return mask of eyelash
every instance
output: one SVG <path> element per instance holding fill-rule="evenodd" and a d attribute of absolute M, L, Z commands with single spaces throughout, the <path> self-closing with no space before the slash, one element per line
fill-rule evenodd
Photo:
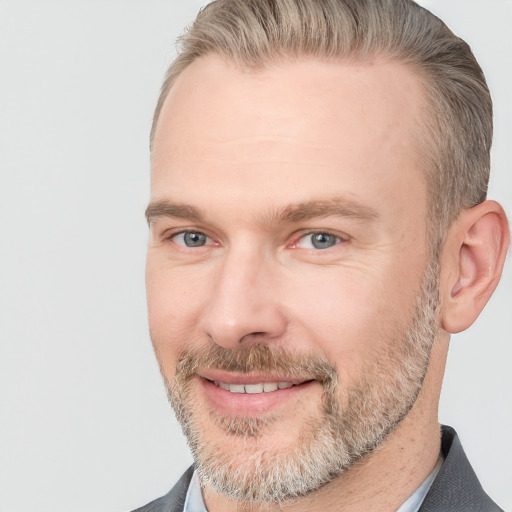
<path fill-rule="evenodd" d="M 176 242 L 176 238 L 183 234 L 184 238 L 187 234 L 203 236 L 208 240 L 213 241 L 211 237 L 199 230 L 183 230 L 172 234 L 166 237 L 167 240 L 170 240 L 182 247 L 192 248 L 201 248 L 211 244 L 207 244 L 195 246 L 191 245 L 190 246 L 185 243 L 181 244 Z"/>
<path fill-rule="evenodd" d="M 347 240 L 347 238 L 340 235 L 327 230 L 316 230 L 314 231 L 306 232 L 301 234 L 292 245 L 292 247 L 300 247 L 299 245 L 301 241 L 311 237 L 311 244 L 314 245 L 312 240 L 314 235 L 323 235 L 327 237 L 332 237 L 335 239 L 334 244 L 328 247 L 323 248 L 315 247 L 310 248 L 302 247 L 304 249 L 317 251 L 321 251 L 326 250 Z"/>
<path fill-rule="evenodd" d="M 288 247 L 295 248 L 300 248 L 316 252 L 323 251 L 340 244 L 340 243 L 348 241 L 348 238 L 327 230 L 314 230 L 316 231 L 303 232 L 297 237 L 295 239 Z M 210 236 L 199 230 L 193 230 L 189 229 L 187 230 L 181 230 L 166 237 L 166 239 L 172 241 L 181 247 L 192 249 L 198 249 L 213 245 L 217 245 Z M 320 248 L 314 246 L 314 243 L 311 238 L 311 245 L 314 247 L 300 247 L 301 241 L 316 235 L 323 235 L 326 237 L 332 237 L 335 239 L 333 244 L 327 247 Z M 183 234 L 183 238 L 188 234 L 193 235 L 197 235 L 201 237 L 205 237 L 205 243 L 202 245 L 188 245 L 183 239 L 183 243 L 176 242 L 176 238 Z"/>

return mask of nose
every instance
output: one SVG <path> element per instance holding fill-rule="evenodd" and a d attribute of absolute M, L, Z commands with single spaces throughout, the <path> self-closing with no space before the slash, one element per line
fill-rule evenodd
<path fill-rule="evenodd" d="M 260 254 L 244 254 L 232 252 L 220 264 L 213 282 L 211 295 L 200 321 L 200 326 L 203 332 L 218 345 L 228 349 L 240 348 L 243 344 L 276 341 L 286 330 L 287 322 L 280 299 L 277 283 L 276 263 L 267 260 Z"/>

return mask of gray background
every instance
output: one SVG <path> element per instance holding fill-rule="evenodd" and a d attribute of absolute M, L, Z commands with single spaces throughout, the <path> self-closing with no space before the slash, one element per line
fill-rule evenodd
<path fill-rule="evenodd" d="M 148 132 L 161 78 L 173 54 L 175 38 L 192 19 L 201 1 L 0 1 L 0 510 L 5 512 L 108 511 L 116 512 L 130 509 L 166 492 L 191 459 L 165 397 L 147 332 L 144 287 L 144 263 L 147 229 L 142 215 L 148 196 Z M 512 273 L 509 259 L 503 281 L 481 318 L 469 331 L 453 337 L 440 415 L 441 421 L 455 426 L 484 486 L 505 509 L 512 510 L 512 420 L 510 396 L 512 349 Z M 512 137 L 512 1 L 503 0 L 424 0 L 424 4 L 443 17 L 456 32 L 469 41 L 485 69 L 497 108 L 491 197 L 500 200 L 512 214 Z"/>

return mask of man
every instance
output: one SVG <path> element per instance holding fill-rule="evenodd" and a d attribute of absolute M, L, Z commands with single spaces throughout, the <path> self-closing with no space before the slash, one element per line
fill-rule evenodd
<path fill-rule="evenodd" d="M 485 79 L 468 46 L 452 34 L 442 22 L 410 0 L 218 0 L 202 11 L 182 42 L 182 51 L 168 72 L 156 110 L 151 138 L 151 200 L 146 213 L 151 229 L 147 263 L 148 306 L 152 340 L 169 397 L 191 446 L 196 463 L 167 495 L 138 510 L 148 511 L 315 510 L 346 511 L 501 510 L 483 491 L 452 428 L 438 426 L 437 409 L 450 335 L 470 327 L 497 286 L 509 243 L 508 223 L 500 205 L 486 199 L 492 129 L 492 106 Z"/>

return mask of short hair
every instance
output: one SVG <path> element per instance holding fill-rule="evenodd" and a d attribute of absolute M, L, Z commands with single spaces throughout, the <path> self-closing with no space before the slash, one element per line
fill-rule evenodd
<path fill-rule="evenodd" d="M 201 10 L 193 24 L 179 40 L 179 53 L 167 72 L 155 112 L 151 134 L 151 146 L 162 106 L 172 85 L 183 70 L 199 57 L 215 54 L 245 69 L 255 70 L 264 69 L 265 65 L 287 59 L 309 56 L 336 62 L 382 56 L 401 62 L 415 71 L 423 87 L 426 101 L 425 114 L 417 142 L 424 164 L 429 196 L 428 226 L 429 240 L 437 252 L 448 228 L 463 210 L 479 204 L 486 199 L 490 167 L 490 151 L 492 140 L 492 101 L 482 70 L 467 43 L 458 37 L 437 17 L 411 0 L 216 0 Z"/>

